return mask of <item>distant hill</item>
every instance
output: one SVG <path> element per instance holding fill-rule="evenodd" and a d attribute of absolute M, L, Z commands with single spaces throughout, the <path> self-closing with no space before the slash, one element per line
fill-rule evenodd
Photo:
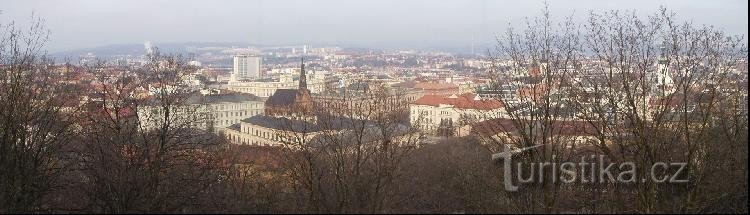
<path fill-rule="evenodd" d="M 107 57 L 117 55 L 142 55 L 146 53 L 145 46 L 144 44 L 114 44 L 98 47 L 81 49 L 51 53 L 50 55 L 57 58 L 73 57 L 73 58 L 92 53 L 99 57 Z M 234 46 L 239 47 L 245 47 L 252 46 L 254 44 L 237 42 L 187 42 L 183 43 L 152 43 L 152 46 L 158 48 L 160 52 L 164 53 L 181 54 L 186 54 L 192 52 L 190 48 L 207 47 L 230 47 Z"/>
<path fill-rule="evenodd" d="M 89 53 L 93 53 L 98 58 L 107 58 L 118 55 L 132 55 L 134 56 L 143 55 L 147 52 L 143 43 L 139 44 L 131 43 L 133 44 L 116 44 L 103 46 L 50 53 L 50 56 L 59 59 L 76 59 Z M 156 43 L 152 42 L 151 45 L 159 49 L 160 52 L 171 54 L 181 54 L 186 55 L 192 53 L 197 53 L 193 48 L 222 47 L 239 47 L 237 48 L 246 47 L 268 48 L 283 47 L 289 47 L 290 45 L 260 45 L 243 42 L 194 42 L 172 43 Z M 444 46 L 440 47 L 420 46 L 406 46 L 406 48 L 427 51 L 445 51 L 456 54 L 468 54 L 472 53 L 470 47 L 456 46 Z M 375 48 L 360 46 L 345 46 L 341 47 L 343 51 L 358 52 L 382 51 L 382 48 L 400 49 L 398 46 L 386 46 L 379 48 Z M 477 44 L 474 50 L 476 54 L 481 54 L 486 53 L 488 47 L 492 47 L 487 44 Z M 339 46 L 337 45 L 319 44 L 307 44 L 311 47 Z M 296 44 L 291 46 L 303 46 L 300 44 Z"/>

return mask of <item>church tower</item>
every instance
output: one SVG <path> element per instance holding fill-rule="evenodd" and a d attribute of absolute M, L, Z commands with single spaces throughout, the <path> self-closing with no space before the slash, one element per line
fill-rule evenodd
<path fill-rule="evenodd" d="M 671 74 L 669 70 L 670 62 L 669 57 L 669 50 L 666 42 L 660 46 L 661 53 L 657 61 L 656 71 L 651 73 L 651 83 L 654 87 L 652 89 L 652 94 L 664 97 L 663 96 L 669 95 L 675 91 L 674 86 L 674 82 L 672 78 Z"/>
<path fill-rule="evenodd" d="M 305 69 L 304 58 L 302 58 L 301 63 L 300 73 L 298 89 L 301 91 L 307 91 L 306 73 Z"/>

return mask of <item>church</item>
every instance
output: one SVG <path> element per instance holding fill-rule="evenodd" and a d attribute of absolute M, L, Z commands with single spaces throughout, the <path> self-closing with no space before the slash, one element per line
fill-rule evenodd
<path fill-rule="evenodd" d="M 270 146 L 282 146 L 291 141 L 287 139 L 291 136 L 304 136 L 305 139 L 310 138 L 323 131 L 323 128 L 316 123 L 316 117 L 314 113 L 314 105 L 310 91 L 307 87 L 306 74 L 303 58 L 301 65 L 299 82 L 297 89 L 278 89 L 264 102 L 264 114 L 260 115 L 256 115 L 242 120 L 237 124 L 231 126 L 224 131 L 226 136 L 232 143 L 247 145 Z"/>
<path fill-rule="evenodd" d="M 265 103 L 265 114 L 271 116 L 292 116 L 311 115 L 313 108 L 313 100 L 309 89 L 307 88 L 306 73 L 304 66 L 304 58 L 301 64 L 298 89 L 277 89 L 272 96 L 267 99 Z"/>

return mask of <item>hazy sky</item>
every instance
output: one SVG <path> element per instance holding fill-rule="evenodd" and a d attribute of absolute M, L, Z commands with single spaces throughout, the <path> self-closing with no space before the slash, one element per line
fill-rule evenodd
<path fill-rule="evenodd" d="M 49 50 L 56 51 L 122 43 L 142 43 L 148 40 L 154 43 L 199 41 L 204 42 L 247 42 L 255 44 L 328 44 L 348 46 L 421 48 L 433 46 L 452 47 L 469 47 L 473 40 L 477 44 L 491 42 L 495 34 L 504 30 L 510 22 L 515 23 L 523 21 L 524 17 L 537 15 L 543 4 L 543 0 L 519 1 L 493 0 L 249 0 L 243 1 L 227 0 L 81 0 L 0 0 L 0 24 L 14 20 L 20 24 L 28 24 L 32 13 L 44 19 L 51 32 L 51 40 L 48 46 Z M 635 10 L 646 15 L 655 12 L 661 4 L 678 13 L 679 17 L 695 23 L 713 25 L 731 33 L 748 35 L 748 0 L 740 0 L 550 0 L 552 14 L 559 17 L 573 14 L 584 16 L 588 11 L 614 9 Z"/>

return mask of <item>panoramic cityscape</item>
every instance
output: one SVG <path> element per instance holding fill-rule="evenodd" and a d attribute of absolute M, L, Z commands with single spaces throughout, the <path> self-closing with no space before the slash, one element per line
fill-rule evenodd
<path fill-rule="evenodd" d="M 0 213 L 530 213 L 748 213 L 748 97 L 747 2 L 731 0 L 713 1 L 553 1 L 341 1 L 337 0 L 227 1 L 0 1 Z"/>

